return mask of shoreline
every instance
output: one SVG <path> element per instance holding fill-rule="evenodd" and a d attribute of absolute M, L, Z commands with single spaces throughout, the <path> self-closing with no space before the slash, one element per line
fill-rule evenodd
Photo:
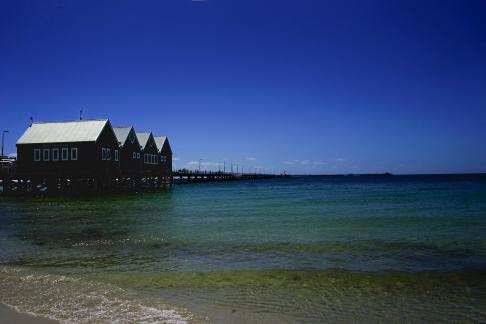
<path fill-rule="evenodd" d="M 8 324 L 6 323 L 13 324 L 60 324 L 60 322 L 48 318 L 27 313 L 23 313 L 16 310 L 14 308 L 0 302 L 0 324 Z"/>

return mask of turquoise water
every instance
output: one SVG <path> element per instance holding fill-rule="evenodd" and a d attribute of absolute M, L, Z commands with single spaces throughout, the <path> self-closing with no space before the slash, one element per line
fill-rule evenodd
<path fill-rule="evenodd" d="M 408 176 L 302 177 L 283 179 L 183 185 L 164 192 L 97 197 L 69 198 L 0 198 L 0 301 L 24 310 L 67 321 L 95 318 L 107 322 L 122 318 L 138 322 L 173 321 L 255 322 L 386 321 L 450 321 L 473 322 L 486 320 L 486 176 Z"/>

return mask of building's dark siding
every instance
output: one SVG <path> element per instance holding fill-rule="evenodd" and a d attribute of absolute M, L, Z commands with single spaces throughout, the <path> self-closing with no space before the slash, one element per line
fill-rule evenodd
<path fill-rule="evenodd" d="M 163 147 L 159 154 L 159 164 L 160 162 L 159 169 L 161 171 L 161 176 L 171 176 L 172 172 L 172 152 L 168 141 L 167 139 L 164 143 Z M 163 160 L 162 156 L 165 156 L 165 162 L 162 162 Z"/>
<path fill-rule="evenodd" d="M 89 177 L 116 176 L 120 175 L 149 177 L 154 176 L 172 176 L 172 152 L 168 140 L 164 144 L 163 149 L 159 152 L 153 136 L 150 136 L 144 150 L 141 150 L 140 145 L 136 138 L 132 143 L 129 137 L 121 148 L 109 122 L 107 122 L 96 142 L 76 142 L 33 144 L 17 144 L 17 169 L 19 173 L 37 176 L 78 176 Z M 72 149 L 77 149 L 77 159 L 73 161 Z M 49 154 L 48 162 L 44 158 L 44 150 L 48 150 Z M 35 150 L 39 150 L 39 161 L 35 161 Z M 68 158 L 64 159 L 63 152 L 67 148 Z M 57 149 L 57 160 L 54 160 L 54 153 Z M 149 155 L 152 157 L 146 160 L 145 155 Z M 118 151 L 118 161 L 116 157 L 116 151 Z"/>
<path fill-rule="evenodd" d="M 17 145 L 17 155 L 18 171 L 21 173 L 44 175 L 89 175 L 116 174 L 119 170 L 119 161 L 115 161 L 115 152 L 118 148 L 118 143 L 108 123 L 102 131 L 97 142 L 80 142 L 58 143 L 32 144 L 22 144 Z M 102 147 L 110 149 L 111 156 L 111 160 L 102 160 Z M 34 149 L 39 149 L 41 154 L 40 161 L 35 161 L 34 156 Z M 55 149 L 59 149 L 59 157 L 58 161 L 53 161 L 53 153 Z M 73 148 L 77 148 L 77 160 L 72 160 L 71 152 Z M 63 160 L 63 155 L 62 150 L 68 148 L 68 160 Z M 44 161 L 44 150 L 49 150 L 49 161 Z"/>
<path fill-rule="evenodd" d="M 97 151 L 95 165 L 98 164 L 97 168 L 103 175 L 118 174 L 120 171 L 120 156 L 117 162 L 115 159 L 115 150 L 118 150 L 120 153 L 120 150 L 117 139 L 111 127 L 107 124 L 100 135 L 96 144 Z M 106 148 L 110 149 L 110 159 L 103 160 L 102 155 L 103 153 L 102 148 Z"/>
<path fill-rule="evenodd" d="M 141 160 L 142 164 L 142 170 L 143 174 L 148 176 L 159 175 L 160 173 L 160 168 L 159 170 L 160 162 L 158 152 L 158 150 L 155 142 L 153 136 L 150 136 L 148 141 L 147 142 L 143 151 L 142 154 L 143 155 Z M 147 155 L 155 156 L 154 161 L 154 163 L 147 163 L 145 159 L 146 154 Z"/>
<path fill-rule="evenodd" d="M 136 175 L 140 173 L 142 169 L 143 159 L 143 154 L 141 151 L 139 142 L 135 139 L 133 144 L 128 137 L 125 144 L 121 149 L 121 169 L 123 174 L 128 175 Z M 135 157 L 133 156 L 135 152 Z"/>

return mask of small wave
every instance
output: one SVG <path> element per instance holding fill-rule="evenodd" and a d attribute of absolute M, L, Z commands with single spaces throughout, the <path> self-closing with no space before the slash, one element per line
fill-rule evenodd
<path fill-rule="evenodd" d="M 133 292 L 111 285 L 88 281 L 81 279 L 59 275 L 34 273 L 27 269 L 4 267 L 0 269 L 0 301 L 14 308 L 19 311 L 43 316 L 60 321 L 62 323 L 111 323 L 115 322 L 158 323 L 179 324 L 193 322 L 206 322 L 205 318 L 197 316 L 184 309 L 179 309 L 165 304 L 156 299 L 145 299 Z"/>

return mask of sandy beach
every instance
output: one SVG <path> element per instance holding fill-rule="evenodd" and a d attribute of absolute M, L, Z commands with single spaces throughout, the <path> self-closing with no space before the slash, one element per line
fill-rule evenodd
<path fill-rule="evenodd" d="M 4 304 L 0 304 L 0 324 L 41 324 L 58 324 L 59 322 L 42 317 L 34 316 L 34 315 L 17 312 L 16 310 Z"/>

